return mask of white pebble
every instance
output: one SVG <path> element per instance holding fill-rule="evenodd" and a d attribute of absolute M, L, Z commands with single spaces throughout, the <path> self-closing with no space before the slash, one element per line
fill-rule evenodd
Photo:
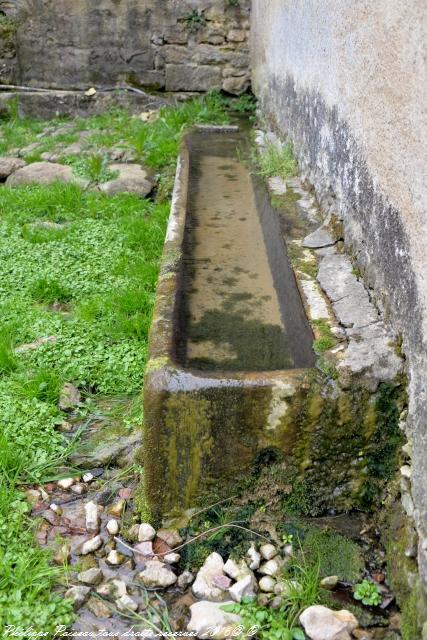
<path fill-rule="evenodd" d="M 118 521 L 114 519 L 110 519 L 112 520 L 109 520 L 106 526 L 106 528 L 109 534 L 113 536 L 117 535 L 119 533 L 119 529 L 120 529 Z"/>
<path fill-rule="evenodd" d="M 274 559 L 268 561 L 260 566 L 259 571 L 261 574 L 269 576 L 273 576 L 277 574 L 279 570 L 279 563 Z"/>
<path fill-rule="evenodd" d="M 155 529 L 149 524 L 147 523 L 142 523 L 139 528 L 138 535 L 138 541 L 141 542 L 150 541 L 155 537 L 156 533 Z"/>
<path fill-rule="evenodd" d="M 256 570 L 260 567 L 261 556 L 255 548 L 253 544 L 248 551 L 247 554 L 250 560 L 249 568 L 252 570 Z"/>
<path fill-rule="evenodd" d="M 274 579 L 270 576 L 264 576 L 259 582 L 259 587 L 261 591 L 268 593 L 272 593 L 274 590 L 275 584 L 276 584 Z"/>
<path fill-rule="evenodd" d="M 60 515 L 62 514 L 62 510 L 61 507 L 60 507 L 54 503 L 51 503 L 50 505 L 50 509 L 58 515 Z"/>
<path fill-rule="evenodd" d="M 83 479 L 84 482 L 89 482 L 93 480 L 94 478 L 94 476 L 89 472 L 85 474 L 84 474 L 82 479 Z"/>
<path fill-rule="evenodd" d="M 120 553 L 116 550 L 111 550 L 106 559 L 107 563 L 114 566 L 121 565 L 124 560 L 125 557 Z"/>
<path fill-rule="evenodd" d="M 172 552 L 173 553 L 169 553 L 164 556 L 164 561 L 170 564 L 175 564 L 179 562 L 180 560 L 180 555 L 181 554 Z"/>
<path fill-rule="evenodd" d="M 88 532 L 95 533 L 99 531 L 99 512 L 98 505 L 94 501 L 90 501 L 85 505 L 86 521 L 86 528 Z"/>
<path fill-rule="evenodd" d="M 58 481 L 57 484 L 61 489 L 67 490 L 71 488 L 71 487 L 74 483 L 74 478 L 65 478 Z"/>
<path fill-rule="evenodd" d="M 85 542 L 82 546 L 81 553 L 82 555 L 86 555 L 95 551 L 99 549 L 102 545 L 102 540 L 100 536 L 99 535 Z"/>
<path fill-rule="evenodd" d="M 116 601 L 116 605 L 119 610 L 124 611 L 131 609 L 129 610 L 135 611 L 138 609 L 138 605 L 131 597 L 126 594 L 124 594 L 117 600 Z"/>
<path fill-rule="evenodd" d="M 277 551 L 273 544 L 265 544 L 260 547 L 260 553 L 262 557 L 266 560 L 269 560 L 273 558 L 277 555 Z"/>
<path fill-rule="evenodd" d="M 80 483 L 75 483 L 71 488 L 71 492 L 72 492 L 77 495 L 82 495 L 85 491 L 86 488 L 84 484 Z"/>

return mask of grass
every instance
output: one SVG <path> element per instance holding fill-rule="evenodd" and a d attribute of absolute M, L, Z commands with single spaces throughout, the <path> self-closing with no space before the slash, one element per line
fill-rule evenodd
<path fill-rule="evenodd" d="M 216 94 L 172 108 L 161 108 L 158 120 L 147 123 L 118 109 L 83 120 L 72 121 L 65 133 L 54 133 L 61 121 L 45 123 L 18 118 L 17 109 L 11 111 L 10 119 L 1 125 L 0 153 L 15 153 L 15 149 L 37 142 L 38 146 L 27 160 L 34 161 L 46 150 L 54 150 L 78 139 L 80 130 L 90 130 L 80 164 L 89 180 L 101 182 L 107 169 L 104 159 L 111 146 L 124 145 L 146 164 L 156 170 L 161 188 L 155 201 L 142 200 L 129 193 L 110 197 L 98 191 L 84 190 L 77 185 L 24 186 L 13 189 L 0 186 L 0 313 L 2 318 L 0 348 L 0 636 L 8 623 L 26 627 L 36 622 L 43 631 L 49 631 L 57 624 L 68 624 L 72 616 L 70 604 L 52 591 L 61 570 L 51 565 L 49 554 L 35 546 L 34 524 L 29 517 L 29 509 L 21 490 L 23 484 L 44 481 L 65 463 L 70 450 L 69 441 L 56 428 L 65 418 L 58 406 L 59 391 L 64 382 L 72 382 L 82 390 L 85 402 L 79 411 L 82 419 L 96 412 L 100 396 L 126 396 L 133 408 L 121 418 L 125 427 L 141 423 L 140 393 L 147 355 L 147 340 L 169 207 L 171 179 L 181 139 L 187 127 L 197 122 L 226 122 L 228 118 L 223 100 Z M 55 337 L 34 349 L 16 350 L 18 346 L 35 342 L 43 337 Z M 36 137 L 47 128 L 47 136 Z"/>
<path fill-rule="evenodd" d="M 288 143 L 283 145 L 269 142 L 262 152 L 257 153 L 256 160 L 258 167 L 258 171 L 261 176 L 268 178 L 278 176 L 285 179 L 295 175 L 297 171 L 297 163 L 294 155 L 292 143 Z"/>

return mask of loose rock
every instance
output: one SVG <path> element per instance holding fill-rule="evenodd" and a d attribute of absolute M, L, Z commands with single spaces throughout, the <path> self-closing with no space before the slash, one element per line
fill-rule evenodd
<path fill-rule="evenodd" d="M 70 383 L 66 383 L 62 388 L 60 393 L 59 406 L 61 410 L 66 411 L 70 411 L 79 406 L 81 399 L 81 395 L 79 391 L 75 386 Z"/>
<path fill-rule="evenodd" d="M 107 563 L 113 566 L 117 566 L 123 563 L 126 557 L 116 550 L 111 550 L 108 555 L 106 559 Z"/>
<path fill-rule="evenodd" d="M 15 157 L 10 157 L 4 156 L 6 157 L 0 157 L 0 181 L 4 181 L 7 178 L 14 172 L 19 169 L 23 167 L 27 164 L 23 159 Z"/>
<path fill-rule="evenodd" d="M 122 514 L 125 506 L 125 501 L 123 500 L 119 500 L 118 502 L 110 507 L 109 512 L 112 515 L 119 518 Z"/>
<path fill-rule="evenodd" d="M 133 611 L 137 611 L 138 607 L 138 605 L 131 597 L 126 594 L 123 594 L 120 598 L 115 601 L 117 608 L 121 611 L 129 611 L 129 609 Z"/>
<path fill-rule="evenodd" d="M 55 503 L 51 503 L 50 506 L 50 508 L 53 512 L 59 516 L 62 515 L 62 508 Z"/>
<path fill-rule="evenodd" d="M 113 579 L 100 585 L 97 589 L 98 594 L 104 597 L 111 597 L 116 599 L 122 596 L 127 594 L 127 588 L 125 582 L 121 580 L 117 579 Z"/>
<path fill-rule="evenodd" d="M 273 559 L 266 562 L 260 566 L 259 571 L 261 574 L 269 576 L 275 576 L 279 572 L 280 566 L 278 562 L 274 559 Z"/>
<path fill-rule="evenodd" d="M 166 588 L 172 585 L 177 581 L 177 577 L 170 569 L 161 562 L 157 560 L 148 560 L 145 569 L 137 575 L 146 587 L 159 588 Z"/>
<path fill-rule="evenodd" d="M 252 570 L 256 570 L 259 568 L 261 560 L 261 555 L 255 548 L 253 544 L 248 551 L 247 554 L 250 560 L 249 568 Z"/>
<path fill-rule="evenodd" d="M 153 556 L 153 545 L 151 541 L 145 541 L 147 542 L 142 542 L 135 545 L 134 547 L 134 551 L 139 554 L 146 557 Z"/>
<path fill-rule="evenodd" d="M 84 182 L 75 176 L 71 167 L 66 165 L 48 162 L 34 162 L 17 170 L 8 177 L 6 181 L 6 186 L 14 187 L 18 185 L 39 184 L 51 184 L 59 181 L 69 183 L 81 184 Z"/>
<path fill-rule="evenodd" d="M 85 493 L 86 492 L 86 488 L 84 484 L 80 483 L 76 483 L 71 486 L 71 492 L 77 495 L 81 495 Z"/>
<path fill-rule="evenodd" d="M 65 598 L 73 599 L 74 603 L 74 610 L 77 611 L 86 601 L 89 595 L 90 591 L 90 587 L 80 586 L 74 586 L 70 588 L 65 592 Z"/>
<path fill-rule="evenodd" d="M 81 552 L 82 555 L 86 555 L 90 553 L 92 553 L 97 550 L 102 546 L 102 540 L 100 536 L 99 535 L 87 541 L 82 545 Z"/>
<path fill-rule="evenodd" d="M 220 601 L 224 599 L 224 593 L 222 589 L 215 585 L 214 579 L 215 577 L 224 575 L 224 563 L 222 557 L 217 553 L 213 551 L 207 558 L 197 574 L 196 579 L 192 587 L 193 594 L 198 598 L 211 601 Z"/>
<path fill-rule="evenodd" d="M 31 504 L 36 504 L 40 501 L 41 497 L 41 492 L 35 489 L 29 489 L 25 491 L 28 502 Z"/>
<path fill-rule="evenodd" d="M 273 544 L 265 544 L 260 547 L 260 553 L 262 557 L 263 558 L 268 561 L 269 560 L 273 558 L 277 555 L 277 551 Z"/>
<path fill-rule="evenodd" d="M 255 582 L 249 574 L 239 580 L 228 590 L 231 597 L 234 601 L 240 603 L 244 597 L 255 598 L 256 594 L 255 589 Z"/>
<path fill-rule="evenodd" d="M 91 502 L 86 503 L 85 507 L 86 521 L 86 529 L 88 532 L 97 533 L 99 530 L 100 519 L 98 505 L 93 501 L 89 501 Z"/>
<path fill-rule="evenodd" d="M 321 587 L 328 590 L 334 590 L 337 585 L 339 580 L 338 576 L 330 576 L 323 578 L 320 582 L 320 587 Z"/>
<path fill-rule="evenodd" d="M 92 596 L 88 599 L 87 605 L 88 609 L 98 618 L 108 618 L 112 616 L 112 613 L 108 606 L 100 599 Z"/>
<path fill-rule="evenodd" d="M 89 569 L 78 574 L 78 580 L 83 583 L 89 585 L 98 585 L 102 582 L 103 578 L 103 574 L 101 569 L 95 567 L 90 569 Z"/>
<path fill-rule="evenodd" d="M 153 540 L 156 534 L 155 530 L 151 525 L 147 523 L 144 523 L 139 526 L 138 535 L 138 541 L 141 542 L 149 541 Z"/>
<path fill-rule="evenodd" d="M 233 631 L 240 622 L 240 617 L 235 614 L 222 611 L 221 604 L 208 601 L 201 601 L 190 606 L 191 618 L 187 627 L 187 631 L 195 633 L 200 640 L 211 638 L 218 640 L 224 640 L 232 636 Z M 230 601 L 222 604 L 234 604 Z"/>
<path fill-rule="evenodd" d="M 178 577 L 177 583 L 179 588 L 184 590 L 192 583 L 194 579 L 194 576 L 190 571 L 186 570 Z"/>
<path fill-rule="evenodd" d="M 276 583 L 274 589 L 274 593 L 279 595 L 283 595 L 287 596 L 292 592 L 301 591 L 302 587 L 298 581 L 294 580 L 283 580 Z"/>
<path fill-rule="evenodd" d="M 247 575 L 251 575 L 251 572 L 243 559 L 238 562 L 236 562 L 230 558 L 229 558 L 225 564 L 223 568 L 224 572 L 233 579 L 237 580 Z"/>
<path fill-rule="evenodd" d="M 308 636 L 313 640 L 351 640 L 351 632 L 358 627 L 358 622 L 354 615 L 345 610 L 341 611 L 333 611 L 321 605 L 314 605 L 306 609 L 300 616 L 300 622 Z"/>
<path fill-rule="evenodd" d="M 182 539 L 179 533 L 176 529 L 158 529 L 157 535 L 160 539 L 164 540 L 171 549 L 173 549 L 181 544 Z"/>
<path fill-rule="evenodd" d="M 114 519 L 110 519 L 112 520 L 109 520 L 106 526 L 107 532 L 112 536 L 116 536 L 119 532 L 120 527 L 118 521 Z"/>
<path fill-rule="evenodd" d="M 268 593 L 273 593 L 276 582 L 271 576 L 265 576 L 259 580 L 259 587 L 261 591 Z"/>
<path fill-rule="evenodd" d="M 164 559 L 164 561 L 170 564 L 175 564 L 179 563 L 181 557 L 179 553 L 177 553 L 171 552 L 173 553 L 166 554 L 163 559 Z"/>
<path fill-rule="evenodd" d="M 119 173 L 118 177 L 104 183 L 99 186 L 100 190 L 108 195 L 114 195 L 122 192 L 133 193 L 141 197 L 145 197 L 152 191 L 154 184 L 147 171 L 137 164 L 112 164 L 107 168 L 111 171 L 116 171 Z"/>
<path fill-rule="evenodd" d="M 65 542 L 65 543 L 61 545 L 57 552 L 55 554 L 53 558 L 54 563 L 58 565 L 63 565 L 69 562 L 71 555 L 70 546 L 69 542 Z"/>

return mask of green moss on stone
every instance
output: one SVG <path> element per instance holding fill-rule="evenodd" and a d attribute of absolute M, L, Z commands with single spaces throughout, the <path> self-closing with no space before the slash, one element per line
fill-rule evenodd
<path fill-rule="evenodd" d="M 361 576 L 363 571 L 364 565 L 361 549 L 351 540 L 331 530 L 327 530 L 316 527 L 309 527 L 306 533 L 303 543 L 304 552 L 308 557 L 319 558 L 320 566 L 320 575 L 323 577 L 334 575 L 338 576 L 342 581 L 349 582 L 356 582 Z"/>
<path fill-rule="evenodd" d="M 421 630 L 418 619 L 418 609 L 417 605 L 418 599 L 418 595 L 417 590 L 414 589 L 404 601 L 401 608 L 401 630 L 402 640 L 413 640 L 418 637 Z"/>
<path fill-rule="evenodd" d="M 168 501 L 172 508 L 176 505 L 190 506 L 200 487 L 202 478 L 202 460 L 210 455 L 213 445 L 211 430 L 211 406 L 209 400 L 188 393 L 172 394 L 165 403 L 165 424 L 164 444 L 168 463 L 167 471 L 168 475 L 167 481 Z"/>

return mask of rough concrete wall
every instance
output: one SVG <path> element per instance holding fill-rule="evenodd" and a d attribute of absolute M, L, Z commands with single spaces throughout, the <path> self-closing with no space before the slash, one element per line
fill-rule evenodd
<path fill-rule="evenodd" d="M 16 38 L 17 64 L 14 80 L 21 84 L 54 88 L 83 89 L 92 86 L 113 86 L 121 83 L 174 91 L 204 91 L 221 88 L 238 95 L 249 87 L 248 56 L 249 0 L 172 0 L 167 2 L 150 0 L 0 0 L 0 10 L 15 18 L 17 26 Z"/>
<path fill-rule="evenodd" d="M 408 359 L 410 397 L 407 430 L 414 443 L 412 486 L 415 509 L 410 499 L 406 501 L 407 511 L 415 517 L 420 537 L 419 562 L 427 589 L 427 351 L 427 191 L 425 173 L 427 158 L 426 100 L 427 96 L 426 52 L 427 6 L 425 0 L 322 0 L 253 0 L 251 43 L 254 89 L 270 122 L 293 140 L 304 173 L 313 184 L 324 206 L 343 219 L 346 239 L 353 249 L 367 281 L 404 338 L 403 347 Z"/>

